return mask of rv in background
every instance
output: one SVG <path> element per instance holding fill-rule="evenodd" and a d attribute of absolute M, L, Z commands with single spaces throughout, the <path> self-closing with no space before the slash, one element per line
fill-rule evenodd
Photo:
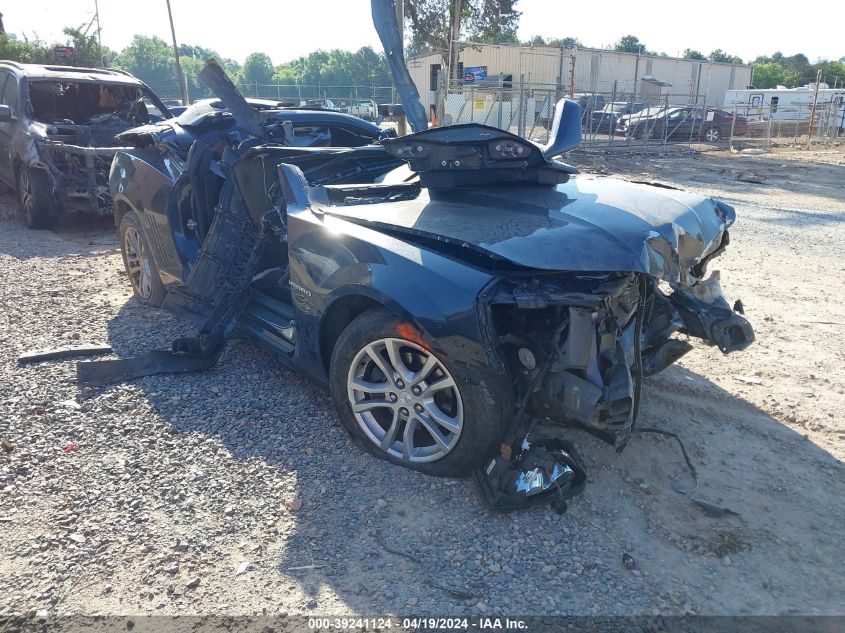
<path fill-rule="evenodd" d="M 780 86 L 774 89 L 761 89 L 729 90 L 725 93 L 724 108 L 745 117 L 750 121 L 809 120 L 814 98 L 815 84 L 810 84 L 799 88 L 787 88 Z M 834 127 L 841 130 L 845 125 L 845 87 L 834 89 L 823 83 L 819 86 L 815 120 L 820 128 Z"/>

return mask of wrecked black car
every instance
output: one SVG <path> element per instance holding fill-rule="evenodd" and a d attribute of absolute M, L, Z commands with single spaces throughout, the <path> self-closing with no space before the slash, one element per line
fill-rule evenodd
<path fill-rule="evenodd" d="M 123 378 L 167 371 L 188 371 L 213 365 L 229 333 L 249 337 L 285 364 L 328 385 L 344 427 L 371 452 L 394 463 L 439 475 L 459 475 L 482 465 L 499 483 L 529 494 L 551 489 L 558 477 L 571 476 L 572 486 L 583 485 L 583 470 L 567 445 L 557 441 L 534 446 L 513 429 L 533 418 L 581 427 L 620 448 L 627 443 L 636 420 L 642 379 L 665 368 L 691 349 L 687 337 L 696 337 L 726 353 L 743 349 L 754 340 L 750 324 L 722 298 L 717 275 L 707 276 L 708 264 L 726 248 L 735 210 L 720 201 L 676 190 L 583 175 L 556 159 L 580 142 L 580 108 L 571 100 L 558 103 L 549 143 L 542 147 L 500 129 L 475 124 L 436 128 L 356 147 L 302 147 L 294 129 L 275 112 L 252 109 L 212 61 L 202 75 L 230 112 L 233 125 L 199 127 L 187 156 L 154 126 L 122 135 L 137 147 L 116 153 L 110 183 L 125 265 L 137 297 L 204 322 L 198 337 L 175 341 L 172 353 L 158 352 L 143 359 L 79 363 L 80 384 L 103 384 L 109 374 Z M 497 459 L 510 463 L 514 453 L 529 455 L 536 464 L 517 473 L 498 468 Z"/>
<path fill-rule="evenodd" d="M 127 73 L 118 70 L 24 64 L 0 60 L 0 180 L 16 192 L 26 225 L 31 228 L 49 228 L 62 212 L 112 214 L 108 184 L 108 172 L 114 155 L 120 148 L 114 135 L 132 128 L 171 117 L 169 111 L 147 86 Z"/>

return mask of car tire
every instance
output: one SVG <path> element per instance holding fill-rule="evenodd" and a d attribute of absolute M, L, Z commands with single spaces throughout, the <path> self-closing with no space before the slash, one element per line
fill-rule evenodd
<path fill-rule="evenodd" d="M 342 333 L 333 350 L 329 373 L 332 397 L 343 426 L 368 452 L 393 463 L 436 476 L 463 476 L 489 459 L 500 444 L 505 432 L 505 420 L 495 396 L 502 390 L 491 383 L 492 379 L 476 375 L 424 341 L 415 328 L 386 309 L 375 309 L 358 316 Z M 388 378 L 384 370 L 393 374 Z"/>
<path fill-rule="evenodd" d="M 26 226 L 31 229 L 49 229 L 55 224 L 56 210 L 52 193 L 52 187 L 47 173 L 40 169 L 32 169 L 26 166 L 20 166 L 16 174 L 16 190 L 19 207 Z"/>
<path fill-rule="evenodd" d="M 118 229 L 121 251 L 126 272 L 131 284 L 135 297 L 144 304 L 156 307 L 160 306 L 164 299 L 166 292 L 139 220 L 134 211 L 129 211 L 123 216 Z"/>
<path fill-rule="evenodd" d="M 717 142 L 721 140 L 721 132 L 718 127 L 710 126 L 705 128 L 702 134 L 702 138 L 709 142 Z"/>

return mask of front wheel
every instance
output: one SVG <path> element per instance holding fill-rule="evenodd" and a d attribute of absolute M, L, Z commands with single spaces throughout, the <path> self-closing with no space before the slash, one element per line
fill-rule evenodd
<path fill-rule="evenodd" d="M 18 203 L 26 225 L 29 229 L 47 229 L 52 227 L 55 222 L 55 210 L 51 184 L 48 176 L 43 170 L 30 168 L 22 165 L 17 171 L 16 178 Z"/>
<path fill-rule="evenodd" d="M 138 218 L 133 211 L 128 211 L 121 220 L 118 231 L 123 259 L 126 271 L 131 283 L 135 296 L 142 302 L 156 307 L 161 305 L 166 293 Z"/>
<path fill-rule="evenodd" d="M 418 334 L 415 328 L 386 310 L 380 309 L 368 312 L 355 319 L 341 335 L 333 351 L 330 368 L 330 382 L 333 400 L 346 430 L 369 451 L 388 461 L 433 475 L 459 476 L 482 464 L 495 450 L 504 435 L 504 419 L 495 400 L 496 389 L 481 376 L 464 376 L 468 370 L 458 366 L 442 353 L 434 351 Z"/>

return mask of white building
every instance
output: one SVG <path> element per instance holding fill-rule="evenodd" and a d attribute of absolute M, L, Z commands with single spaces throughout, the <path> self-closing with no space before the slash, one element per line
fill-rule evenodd
<path fill-rule="evenodd" d="M 542 92 L 568 94 L 573 83 L 573 93 L 598 93 L 609 99 L 646 101 L 652 103 L 693 104 L 722 107 L 726 91 L 748 87 L 752 82 L 752 67 L 748 65 L 719 63 L 650 55 L 639 55 L 608 50 L 580 48 L 570 49 L 542 46 L 462 44 L 460 56 L 461 70 L 481 69 L 487 78 L 464 82 L 464 88 L 494 84 L 500 80 L 509 81 L 513 90 L 519 90 L 520 82 L 533 98 Z M 406 63 L 427 109 L 436 102 L 436 91 L 441 59 L 437 53 L 410 58 Z"/>

